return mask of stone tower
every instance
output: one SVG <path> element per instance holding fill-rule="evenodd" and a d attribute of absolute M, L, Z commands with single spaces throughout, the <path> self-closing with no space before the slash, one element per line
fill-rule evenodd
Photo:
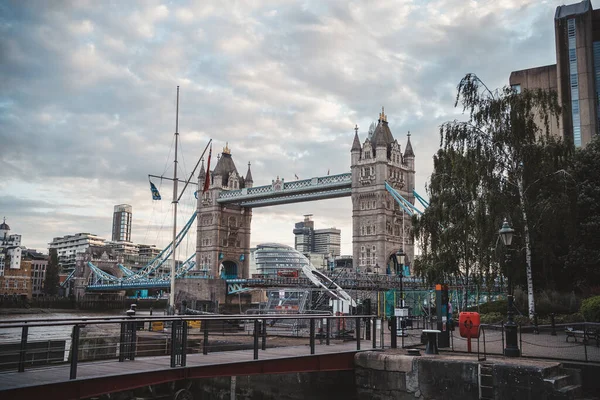
<path fill-rule="evenodd" d="M 411 234 L 412 228 L 410 216 L 405 213 L 385 188 L 386 181 L 406 199 L 414 204 L 413 192 L 415 180 L 414 154 L 409 135 L 404 153 L 402 153 L 400 144 L 394 138 L 389 128 L 387 118 L 382 108 L 376 128 L 364 141 L 361 146 L 356 126 L 351 153 L 352 188 L 353 252 L 354 267 L 361 272 L 372 272 L 382 274 L 393 273 L 394 266 L 390 261 L 390 256 L 402 248 L 406 255 L 405 264 L 411 265 L 414 258 L 414 245 Z"/>
<path fill-rule="evenodd" d="M 222 191 L 227 190 L 241 190 L 252 186 L 252 178 L 249 162 L 247 174 L 245 178 L 239 174 L 233 161 L 230 149 L 226 146 L 221 154 L 213 171 L 206 171 L 203 163 L 198 178 L 197 224 L 196 269 L 218 279 L 221 276 L 244 278 L 249 278 L 250 231 L 252 214 L 252 209 L 234 205 L 221 206 L 216 201 Z M 202 191 L 207 173 L 209 174 L 209 189 L 204 194 Z"/>

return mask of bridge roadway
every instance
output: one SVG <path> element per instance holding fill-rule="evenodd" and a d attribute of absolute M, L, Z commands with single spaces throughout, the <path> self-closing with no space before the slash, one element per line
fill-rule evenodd
<path fill-rule="evenodd" d="M 115 359 L 75 363 L 76 379 L 70 379 L 73 369 L 73 361 L 50 366 L 26 368 L 23 372 L 9 371 L 0 373 L 0 396 L 1 400 L 16 399 L 42 399 L 46 400 L 61 399 L 81 399 L 175 381 L 223 376 L 241 376 L 257 374 L 291 373 L 306 372 L 352 370 L 354 366 L 354 356 L 357 351 L 373 349 L 371 341 L 363 340 L 346 342 L 332 341 L 328 344 L 313 339 L 314 353 L 312 355 L 308 337 L 305 345 L 297 345 L 259 349 L 257 336 L 253 348 L 246 350 L 222 351 L 217 352 L 186 354 L 185 366 L 172 367 L 172 356 L 137 357 L 133 360 L 119 361 Z M 85 325 L 97 324 L 99 321 L 86 320 Z M 323 316 L 309 316 L 308 319 L 319 319 Z M 10 326 L 0 322 L 0 329 Z M 290 316 L 282 316 L 278 319 L 290 319 Z M 185 316 L 182 320 L 193 320 Z M 337 317 L 328 317 L 335 321 Z"/>

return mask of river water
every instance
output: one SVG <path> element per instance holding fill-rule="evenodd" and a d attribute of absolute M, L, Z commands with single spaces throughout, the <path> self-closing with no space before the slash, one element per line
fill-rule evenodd
<path fill-rule="evenodd" d="M 55 320 L 79 318 L 97 318 L 126 316 L 120 311 L 100 312 L 87 312 L 83 311 L 65 312 L 56 312 L 30 313 L 0 314 L 0 322 L 6 322 L 24 320 L 35 322 L 41 320 Z M 36 341 L 59 340 L 65 340 L 66 349 L 70 349 L 71 335 L 74 325 L 64 325 L 60 326 L 29 327 L 27 341 L 29 342 Z M 22 328 L 4 328 L 2 323 L 0 323 L 0 344 L 13 343 L 20 343 L 22 334 Z M 119 328 L 118 324 L 108 324 L 103 326 L 97 324 L 94 329 L 98 329 L 100 334 L 107 330 L 119 332 Z M 149 311 L 140 311 L 135 315 L 140 316 L 149 315 Z"/>

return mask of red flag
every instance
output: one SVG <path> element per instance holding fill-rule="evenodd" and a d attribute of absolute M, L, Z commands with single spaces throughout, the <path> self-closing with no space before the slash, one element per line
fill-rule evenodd
<path fill-rule="evenodd" d="M 209 189 L 210 183 L 210 164 L 212 152 L 212 143 L 209 152 L 207 167 L 206 175 L 203 189 L 203 193 L 204 193 Z"/>

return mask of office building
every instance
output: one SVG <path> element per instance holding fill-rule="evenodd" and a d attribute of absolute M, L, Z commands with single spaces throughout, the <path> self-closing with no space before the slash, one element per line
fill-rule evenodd
<path fill-rule="evenodd" d="M 275 243 L 258 244 L 254 256 L 254 261 L 256 265 L 257 273 L 262 275 L 275 276 L 284 271 L 297 271 L 298 275 L 304 265 L 308 265 L 309 262 L 305 256 L 298 251 L 289 246 Z"/>
<path fill-rule="evenodd" d="M 43 294 L 44 283 L 45 279 L 49 256 L 36 251 L 35 249 L 24 249 L 22 255 L 24 261 L 29 261 L 31 264 L 30 270 L 31 276 L 31 287 L 33 298 Z"/>
<path fill-rule="evenodd" d="M 127 204 L 122 204 L 120 205 L 115 205 L 114 208 L 113 218 L 112 235 L 112 241 L 119 242 L 117 241 L 131 242 L 131 235 L 132 213 L 132 206 Z"/>
<path fill-rule="evenodd" d="M 312 219 L 312 214 L 308 214 L 304 216 L 304 221 L 296 223 L 293 232 L 295 236 L 295 249 L 305 255 L 312 253 L 333 256 L 331 257 L 339 256 L 341 251 L 341 230 L 334 228 L 320 229 L 314 230 L 314 222 Z"/>
<path fill-rule="evenodd" d="M 55 237 L 51 243 L 49 243 L 49 249 L 56 249 L 59 261 L 59 264 L 63 273 L 71 272 L 75 267 L 77 254 L 83 253 L 91 246 L 104 246 L 106 241 L 105 239 L 90 233 L 79 233 L 72 235 L 68 235 L 61 237 Z"/>
<path fill-rule="evenodd" d="M 526 89 L 552 89 L 557 91 L 563 110 L 558 126 L 554 120 L 550 128 L 551 133 L 572 141 L 576 148 L 583 147 L 599 134 L 600 80 L 600 10 L 593 10 L 590 0 L 585 0 L 580 3 L 560 6 L 556 9 L 554 21 L 555 30 L 556 64 L 512 72 L 509 79 L 510 85 L 518 91 Z"/>

